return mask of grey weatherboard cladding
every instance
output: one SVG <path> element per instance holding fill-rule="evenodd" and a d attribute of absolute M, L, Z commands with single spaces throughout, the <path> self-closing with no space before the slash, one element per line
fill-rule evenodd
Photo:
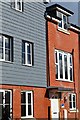
<path fill-rule="evenodd" d="M 46 44 L 45 21 L 44 17 L 45 7 L 44 3 L 34 2 L 28 2 L 24 3 L 24 12 L 20 12 L 15 10 L 11 8 L 11 3 L 9 2 L 5 2 L 1 3 L 0 1 L 1 20 L 0 21 L 0 33 L 2 33 L 13 37 L 14 55 L 14 61 L 13 63 L 3 62 L 0 61 L 0 69 L 1 73 L 0 75 L 1 81 L 0 79 L 0 84 L 5 84 L 18 85 L 22 85 L 35 86 L 46 87 L 47 82 L 46 81 Z M 22 64 L 22 40 L 24 40 L 32 42 L 34 45 L 34 64 L 32 67 L 24 66 Z"/>

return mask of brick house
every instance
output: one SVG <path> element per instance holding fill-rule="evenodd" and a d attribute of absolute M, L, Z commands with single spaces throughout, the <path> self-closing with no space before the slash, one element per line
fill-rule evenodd
<path fill-rule="evenodd" d="M 47 40 L 47 82 L 48 86 L 47 87 L 47 91 L 49 95 L 49 98 L 51 102 L 51 118 L 72 118 L 79 118 L 79 90 L 78 92 L 79 84 L 79 44 L 79 40 L 78 36 L 80 32 L 80 28 L 77 26 L 71 23 L 69 23 L 69 17 L 73 15 L 73 12 L 65 8 L 58 4 L 54 4 L 46 8 L 45 16 L 46 20 L 46 24 Z"/>
<path fill-rule="evenodd" d="M 12 2 L 0 1 L 0 11 L 1 9 L 0 15 L 1 19 L 0 20 L 0 73 L 0 119 L 8 120 L 6 119 L 10 118 L 15 120 L 19 120 L 23 119 L 23 120 L 31 118 L 31 119 L 44 118 L 50 119 L 51 118 L 74 118 L 78 118 L 78 67 L 79 63 L 78 48 L 78 38 L 79 28 L 72 24 L 66 24 L 64 29 L 63 16 L 64 15 L 66 19 L 65 23 L 67 23 L 67 17 L 73 14 L 72 12 L 58 5 L 59 6 L 52 5 L 46 9 L 46 5 L 43 3 L 43 0 L 40 0 L 40 2 L 30 2 L 26 0 L 26 2 L 22 2 L 22 0 L 18 1 L 19 0 L 12 0 Z M 56 13 L 56 7 L 60 8 L 59 9 L 58 14 L 58 17 Z M 45 17 L 46 19 L 46 27 L 45 24 Z M 44 19 L 44 13 L 46 14 Z M 45 0 L 44 1 L 45 2 L 49 0 Z M 47 35 L 47 40 L 45 39 Z M 63 71 L 62 65 L 64 67 Z M 54 109 L 52 109 L 55 108 L 55 112 Z"/>

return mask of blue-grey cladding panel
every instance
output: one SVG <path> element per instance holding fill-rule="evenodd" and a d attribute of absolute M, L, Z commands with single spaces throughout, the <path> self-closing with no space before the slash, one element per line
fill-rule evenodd
<path fill-rule="evenodd" d="M 38 86 L 42 87 L 46 87 L 47 82 L 46 81 L 46 43 L 45 22 L 44 15 L 45 7 L 44 3 L 34 2 L 28 2 L 24 3 L 24 12 L 20 12 L 15 10 L 11 8 L 10 3 L 3 2 L 2 5 L 2 10 L 0 7 L 0 11 L 2 11 L 2 22 L 1 27 L 2 25 L 2 29 L 0 29 L 0 33 L 6 34 L 12 36 L 13 36 L 14 40 L 14 61 L 13 63 L 1 62 L 2 67 L 1 65 L 2 72 L 1 77 L 2 75 L 2 80 L 0 83 L 6 84 L 21 85 Z M 34 46 L 34 64 L 32 67 L 24 66 L 22 64 L 22 40 L 26 40 L 32 42 L 33 42 Z M 0 5 L 1 7 L 1 3 L 0 1 Z"/>

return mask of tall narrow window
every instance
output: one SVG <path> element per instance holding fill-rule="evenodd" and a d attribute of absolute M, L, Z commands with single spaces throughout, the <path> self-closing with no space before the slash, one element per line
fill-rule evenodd
<path fill-rule="evenodd" d="M 0 90 L 0 119 L 6 119 L 4 120 L 11 118 L 12 118 L 12 92 L 9 90 Z"/>
<path fill-rule="evenodd" d="M 33 44 L 25 41 L 22 41 L 22 64 L 29 65 L 27 66 L 32 66 L 32 65 L 33 53 L 32 55 L 33 51 L 32 53 L 33 48 Z"/>
<path fill-rule="evenodd" d="M 33 118 L 33 96 L 32 91 L 22 91 L 21 94 L 21 117 L 24 118 Z"/>
<path fill-rule="evenodd" d="M 69 95 L 69 104 L 70 110 L 75 110 L 76 108 L 76 94 L 72 94 L 74 93 L 70 94 Z"/>
<path fill-rule="evenodd" d="M 58 25 L 60 28 L 65 29 L 66 29 L 66 25 L 68 17 L 62 13 L 58 11 L 57 12 L 57 17 L 58 15 L 61 19 L 61 21 Z"/>
<path fill-rule="evenodd" d="M 10 61 L 13 62 L 13 38 L 12 37 L 0 35 L 0 44 L 1 42 L 0 47 L 0 60 Z"/>
<path fill-rule="evenodd" d="M 72 56 L 71 54 L 63 51 L 57 50 L 55 50 L 55 59 L 56 73 L 56 79 L 59 80 L 63 80 L 66 81 L 64 80 L 69 81 L 73 81 L 73 69 Z"/>
<path fill-rule="evenodd" d="M 23 8 L 23 1 L 21 0 L 12 0 L 11 5 L 12 3 L 12 8 L 13 8 L 21 12 L 22 12 Z"/>

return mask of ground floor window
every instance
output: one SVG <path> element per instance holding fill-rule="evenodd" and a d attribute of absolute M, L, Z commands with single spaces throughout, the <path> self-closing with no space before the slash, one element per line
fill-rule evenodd
<path fill-rule="evenodd" d="M 76 94 L 75 93 L 71 93 L 70 95 L 69 93 L 69 104 L 70 110 L 75 110 L 76 108 Z"/>
<path fill-rule="evenodd" d="M 10 90 L 0 90 L 0 120 L 2 119 L 3 120 L 9 120 L 7 119 L 12 118 L 12 91 Z"/>
<path fill-rule="evenodd" d="M 32 118 L 33 116 L 33 92 L 31 91 L 22 91 L 21 94 L 21 117 L 24 118 Z"/>

